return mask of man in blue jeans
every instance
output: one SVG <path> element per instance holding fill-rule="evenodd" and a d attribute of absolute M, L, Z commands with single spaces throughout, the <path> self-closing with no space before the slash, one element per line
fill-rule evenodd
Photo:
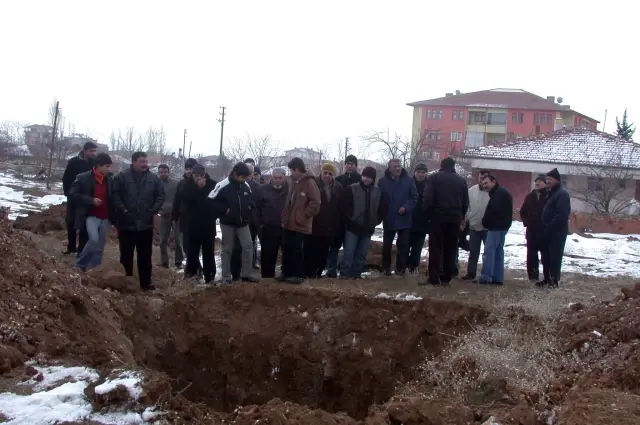
<path fill-rule="evenodd" d="M 465 280 L 475 280 L 476 278 L 478 261 L 481 250 L 481 245 L 486 242 L 487 230 L 483 227 L 482 222 L 486 208 L 490 198 L 488 193 L 483 187 L 483 182 L 486 176 L 490 174 L 488 170 L 482 169 L 477 172 L 478 183 L 468 189 L 469 199 L 469 208 L 465 217 L 469 227 L 469 255 L 467 263 L 467 273 L 460 279 Z"/>
<path fill-rule="evenodd" d="M 69 191 L 69 196 L 76 206 L 75 217 L 75 229 L 84 230 L 88 233 L 88 240 L 79 256 L 75 267 L 79 270 L 84 272 L 101 264 L 106 238 L 110 225 L 110 219 L 113 219 L 111 198 L 112 194 L 112 182 L 109 174 L 112 161 L 108 154 L 103 153 L 96 155 L 94 168 L 77 176 Z"/>
<path fill-rule="evenodd" d="M 513 202 L 512 195 L 504 188 L 500 186 L 495 176 L 488 174 L 483 181 L 483 187 L 489 194 L 490 198 L 485 211 L 482 221 L 482 226 L 487 229 L 487 234 L 484 249 L 482 270 L 479 284 L 485 284 L 504 285 L 504 245 L 506 235 L 512 223 L 513 207 Z"/>
<path fill-rule="evenodd" d="M 376 170 L 372 167 L 365 167 L 362 172 L 361 181 L 347 187 L 343 195 L 346 224 L 346 232 L 344 238 L 343 258 L 340 267 L 340 279 L 355 279 L 360 278 L 363 270 L 371 239 L 376 227 L 386 216 L 388 208 L 388 201 L 385 193 L 375 186 Z"/>

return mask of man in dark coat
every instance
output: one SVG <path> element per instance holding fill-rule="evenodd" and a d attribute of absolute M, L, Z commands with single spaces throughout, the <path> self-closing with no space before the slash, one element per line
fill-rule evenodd
<path fill-rule="evenodd" d="M 321 199 L 319 213 L 313 217 L 312 233 L 305 236 L 304 246 L 305 277 L 312 279 L 321 277 L 324 269 L 327 263 L 328 252 L 333 240 L 336 235 L 343 227 L 343 215 L 341 211 L 342 204 L 343 188 L 334 178 L 336 171 L 335 167 L 329 163 L 325 163 L 321 168 L 321 176 L 316 179 Z"/>
<path fill-rule="evenodd" d="M 333 239 L 328 255 L 326 268 L 327 268 L 326 276 L 332 278 L 336 278 L 338 269 L 338 255 L 341 248 L 342 247 L 345 234 L 345 228 L 337 230 L 336 235 Z M 357 172 L 358 160 L 355 155 L 347 155 L 344 162 L 345 173 L 337 177 L 336 180 L 344 189 L 353 184 L 361 182 L 361 175 Z"/>
<path fill-rule="evenodd" d="M 547 194 L 546 177 L 543 175 L 538 175 L 534 182 L 535 188 L 525 198 L 520 210 L 520 215 L 523 225 L 526 229 L 527 261 L 527 271 L 529 280 L 534 283 L 539 281 L 539 253 L 543 256 L 541 244 L 542 237 L 541 232 L 541 217 Z M 541 261 L 544 263 L 544 256 Z"/>
<path fill-rule="evenodd" d="M 399 159 L 391 159 L 388 164 L 388 169 L 378 183 L 380 189 L 385 195 L 389 202 L 389 208 L 388 213 L 383 223 L 383 232 L 382 267 L 387 276 L 391 275 L 391 255 L 393 242 L 397 234 L 397 250 L 395 272 L 397 276 L 405 275 L 409 238 L 412 226 L 412 216 L 418 197 L 416 186 L 413 180 L 402 166 Z"/>
<path fill-rule="evenodd" d="M 115 221 L 112 180 L 109 174 L 112 161 L 109 155 L 104 152 L 96 156 L 93 170 L 79 174 L 69 190 L 69 196 L 75 204 L 75 228 L 88 233 L 88 240 L 80 254 L 76 263 L 76 268 L 82 271 L 96 267 L 101 264 L 103 252 L 111 222 Z"/>
<path fill-rule="evenodd" d="M 487 229 L 487 235 L 484 249 L 481 276 L 478 283 L 485 284 L 503 285 L 504 281 L 504 246 L 506 235 L 512 223 L 513 213 L 513 200 L 511 194 L 504 188 L 500 186 L 495 176 L 488 174 L 483 181 L 483 187 L 489 194 L 490 198 L 485 211 L 482 221 L 482 226 Z"/>
<path fill-rule="evenodd" d="M 413 178 L 416 186 L 418 197 L 416 205 L 413 210 L 412 225 L 409 241 L 409 246 L 407 262 L 408 269 L 412 273 L 418 269 L 420 262 L 422 250 L 423 249 L 426 237 L 428 231 L 429 219 L 424 209 L 423 201 L 423 197 L 428 169 L 425 164 L 418 164 L 415 168 Z"/>
<path fill-rule="evenodd" d="M 147 156 L 145 152 L 134 152 L 131 160 L 132 164 L 130 168 L 123 170 L 114 177 L 113 193 L 114 203 L 118 213 L 117 222 L 121 259 L 127 276 L 133 276 L 133 263 L 134 251 L 137 251 L 137 262 L 140 284 L 141 288 L 146 291 L 156 289 L 151 281 L 152 269 L 152 248 L 154 229 L 154 218 L 159 212 L 164 202 L 165 195 L 162 183 L 157 175 L 149 171 Z"/>
<path fill-rule="evenodd" d="M 456 255 L 458 248 L 459 233 L 464 222 L 465 216 L 469 206 L 469 198 L 466 180 L 455 172 L 455 160 L 451 158 L 446 158 L 441 161 L 441 167 L 437 172 L 430 175 L 426 181 L 423 201 L 424 209 L 429 220 L 429 275 L 427 283 L 435 285 L 448 284 L 456 273 Z"/>
<path fill-rule="evenodd" d="M 182 190 L 186 182 L 192 180 L 192 169 L 198 163 L 194 158 L 188 158 L 185 163 L 183 178 L 179 181 L 173 203 L 171 215 L 171 220 L 178 223 L 182 240 L 182 247 L 185 247 L 189 245 L 187 230 L 187 221 L 181 219 L 186 213 L 184 201 L 182 203 Z M 202 268 L 198 257 L 196 268 L 200 274 Z"/>
<path fill-rule="evenodd" d="M 569 230 L 569 220 L 571 212 L 571 206 L 570 195 L 564 188 L 561 183 L 561 177 L 557 169 L 555 168 L 547 173 L 546 182 L 549 189 L 549 195 L 542 212 L 541 220 L 541 224 L 543 259 L 543 267 L 545 274 L 545 279 L 537 284 L 540 286 L 558 287 L 560 279 L 562 262 L 566 240 Z"/>
<path fill-rule="evenodd" d="M 63 253 L 64 255 L 74 253 L 79 254 L 83 249 L 88 239 L 86 229 L 80 230 L 79 235 L 79 243 L 77 246 L 77 232 L 75 226 L 76 213 L 75 212 L 75 203 L 69 196 L 69 191 L 77 176 L 82 173 L 93 170 L 93 162 L 97 152 L 97 145 L 93 142 L 85 142 L 83 149 L 76 157 L 71 158 L 68 162 L 63 175 L 63 192 L 67 199 L 66 223 L 68 239 L 67 249 Z"/>
<path fill-rule="evenodd" d="M 286 204 L 288 188 L 285 183 L 286 171 L 282 168 L 277 168 L 273 170 L 270 183 L 262 185 L 260 189 L 261 195 L 259 198 L 258 213 L 260 226 L 259 235 L 261 247 L 261 252 L 260 257 L 262 278 L 275 278 L 275 271 L 279 249 L 281 249 L 283 232 L 281 221 L 282 213 Z"/>
<path fill-rule="evenodd" d="M 186 221 L 186 228 L 189 244 L 186 248 L 187 254 L 187 267 L 185 271 L 185 278 L 191 278 L 198 275 L 199 254 L 202 249 L 202 261 L 205 283 L 210 283 L 215 279 L 216 269 L 214 251 L 214 246 L 216 231 L 216 216 L 214 209 L 213 200 L 207 197 L 217 183 L 206 174 L 204 166 L 197 164 L 193 166 L 191 179 L 185 182 L 182 189 L 182 201 L 185 205 L 184 214 L 181 218 Z"/>

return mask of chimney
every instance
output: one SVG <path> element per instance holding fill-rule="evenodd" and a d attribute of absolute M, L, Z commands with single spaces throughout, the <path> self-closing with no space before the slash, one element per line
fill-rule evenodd
<path fill-rule="evenodd" d="M 447 93 L 446 92 L 445 97 L 451 97 L 455 94 L 451 93 Z"/>
<path fill-rule="evenodd" d="M 551 102 L 554 103 L 555 103 L 555 96 L 547 96 L 546 99 Z"/>

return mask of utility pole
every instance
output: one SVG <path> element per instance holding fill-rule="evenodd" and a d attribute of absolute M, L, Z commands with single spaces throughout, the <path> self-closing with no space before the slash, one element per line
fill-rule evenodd
<path fill-rule="evenodd" d="M 191 151 L 192 145 L 192 141 L 190 141 L 189 151 L 189 155 L 187 156 L 191 157 Z"/>
<path fill-rule="evenodd" d="M 223 155 L 223 138 L 225 119 L 225 113 L 226 109 L 225 105 L 220 107 L 222 111 L 221 114 L 220 112 L 221 118 L 217 121 L 221 123 L 220 140 L 220 147 L 219 156 L 222 157 Z"/>
<path fill-rule="evenodd" d="M 49 164 L 46 185 L 47 190 L 50 190 L 50 182 L 52 170 L 52 164 L 54 152 L 56 132 L 59 113 L 59 101 L 56 101 L 56 107 L 55 111 L 53 128 L 51 141 L 50 152 Z"/>
<path fill-rule="evenodd" d="M 345 160 L 346 158 L 346 157 L 349 153 L 349 137 L 346 137 L 345 140 Z"/>
<path fill-rule="evenodd" d="M 609 110 L 605 109 L 604 121 L 603 122 L 602 132 L 605 132 L 607 116 L 608 111 Z"/>
<path fill-rule="evenodd" d="M 187 129 L 184 129 L 183 138 L 183 147 L 182 149 L 183 163 L 185 159 L 186 138 L 187 134 Z"/>

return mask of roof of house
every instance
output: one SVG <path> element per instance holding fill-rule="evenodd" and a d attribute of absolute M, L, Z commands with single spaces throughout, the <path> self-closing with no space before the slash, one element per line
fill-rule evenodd
<path fill-rule="evenodd" d="M 462 107 L 501 108 L 519 109 L 561 111 L 572 111 L 599 123 L 600 122 L 576 111 L 537 95 L 521 89 L 512 89 L 498 88 L 448 96 L 410 103 L 407 106 L 439 106 Z"/>
<path fill-rule="evenodd" d="M 537 135 L 497 144 L 466 149 L 458 155 L 463 158 L 482 158 L 518 161 L 527 161 L 609 167 L 640 169 L 640 144 L 623 140 L 617 136 L 595 130 L 580 128 L 569 128 L 546 134 Z"/>

